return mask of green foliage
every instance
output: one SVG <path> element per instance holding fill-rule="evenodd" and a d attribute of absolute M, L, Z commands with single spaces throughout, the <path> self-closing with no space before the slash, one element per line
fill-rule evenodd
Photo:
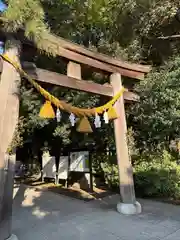
<path fill-rule="evenodd" d="M 98 51 L 111 54 L 111 55 L 128 60 L 154 64 L 160 64 L 179 49 L 179 45 L 177 41 L 173 42 L 158 40 L 158 36 L 165 36 L 179 33 L 179 23 L 175 18 L 176 12 L 179 6 L 179 2 L 163 0 L 164 1 L 148 0 L 126 0 L 86 1 L 77 0 L 77 1 L 70 0 L 54 1 L 46 1 L 48 0 L 42 2 L 47 15 L 47 21 L 52 31 L 58 35 L 68 38 L 76 42 Z"/>
<path fill-rule="evenodd" d="M 134 174 L 135 178 L 135 186 L 137 194 L 142 197 L 168 197 L 179 198 L 180 196 L 180 166 L 175 162 L 173 158 L 167 151 L 163 151 L 162 155 L 149 156 L 149 161 L 145 161 L 148 159 L 146 158 L 136 166 L 135 165 L 135 170 Z"/>
<path fill-rule="evenodd" d="M 135 134 L 135 138 L 139 149 L 144 149 L 158 150 L 158 148 L 162 149 L 164 147 L 169 148 L 170 141 L 179 138 L 180 132 L 180 91 L 179 93 L 180 81 L 179 83 L 180 73 L 179 69 L 180 65 L 180 58 L 176 57 L 170 61 L 160 69 L 152 73 L 143 81 L 137 86 L 137 91 L 141 98 L 141 101 L 137 104 L 133 106 L 130 115 L 132 121 L 133 127 Z"/>
<path fill-rule="evenodd" d="M 16 32 L 20 29 L 24 29 L 25 31 L 25 36 L 29 39 L 33 41 L 38 47 L 40 49 L 44 49 L 44 38 L 49 34 L 49 30 L 45 22 L 45 14 L 42 6 L 39 0 L 21 0 L 17 1 L 11 0 L 7 0 L 9 1 L 6 1 L 8 7 L 2 15 L 2 18 L 5 31 L 12 32 Z"/>
<path fill-rule="evenodd" d="M 162 153 L 151 155 L 143 155 L 139 156 L 139 162 L 134 165 L 134 181 L 136 192 L 139 197 L 171 197 L 175 199 L 180 198 L 180 166 L 176 162 L 173 156 L 164 150 Z M 114 161 L 108 157 L 104 155 L 104 157 L 98 160 L 101 162 L 100 165 L 105 181 L 110 188 L 118 189 L 119 187 L 118 168 Z M 113 156 L 113 157 L 115 161 L 115 156 Z"/>
<path fill-rule="evenodd" d="M 102 181 L 103 181 L 111 188 L 117 188 L 119 183 L 118 172 L 116 156 L 115 151 L 110 150 L 110 152 L 107 148 L 106 152 L 104 148 L 103 150 L 94 152 L 92 155 L 93 172 L 100 176 Z"/>
<path fill-rule="evenodd" d="M 25 28 L 25 36 L 34 41 L 39 48 L 51 52 L 58 46 L 48 46 L 47 41 L 43 41 L 51 38 L 49 34 L 49 26 L 52 32 L 58 35 L 65 37 L 89 47 L 121 58 L 130 59 L 134 61 L 145 62 L 150 62 L 153 64 L 160 64 L 171 55 L 179 50 L 179 44 L 176 42 L 171 43 L 167 41 L 158 40 L 157 37 L 165 35 L 179 34 L 179 24 L 175 17 L 179 5 L 179 1 L 169 1 L 165 0 L 161 1 L 151 0 L 153 1 L 131 0 L 124 0 L 120 1 L 116 0 L 81 1 L 67 0 L 58 1 L 44 0 L 8 0 L 6 2 L 8 6 L 1 19 L 3 20 L 5 31 L 18 31 L 19 28 Z"/>
<path fill-rule="evenodd" d="M 110 188 L 114 189 L 118 189 L 119 185 L 119 176 L 118 171 L 117 164 L 109 164 L 109 162 L 105 161 L 106 162 L 102 163 L 101 164 L 104 174 L 105 182 Z"/>
<path fill-rule="evenodd" d="M 101 176 L 101 177 L 109 187 L 117 189 L 119 185 L 119 177 L 117 165 L 117 159 L 115 147 L 115 143 L 113 141 L 112 145 L 108 143 L 108 144 L 106 148 L 101 145 L 101 149 L 97 149 L 92 155 L 93 172 L 96 173 Z M 128 142 L 129 152 L 133 160 L 137 158 L 138 154 L 138 152 L 135 146 L 135 145 L 132 128 L 129 128 L 127 132 L 127 136 Z"/>
<path fill-rule="evenodd" d="M 18 147 L 22 147 L 23 145 L 23 135 L 25 131 L 26 126 L 25 125 L 25 121 L 24 117 L 20 117 L 18 123 L 18 125 L 16 127 L 12 142 L 11 143 L 9 147 L 8 148 L 8 152 L 9 154 L 14 153 L 15 149 Z"/>

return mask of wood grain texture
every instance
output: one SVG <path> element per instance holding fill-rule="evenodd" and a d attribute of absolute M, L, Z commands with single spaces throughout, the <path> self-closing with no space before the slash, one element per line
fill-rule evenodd
<path fill-rule="evenodd" d="M 12 65 L 5 61 L 3 63 L 3 70 L 1 75 L 0 88 L 0 101 L 1 105 L 0 118 L 0 230 L 0 239 L 7 239 L 11 234 L 12 205 L 13 185 L 13 170 L 15 163 L 15 158 L 10 161 L 6 153 L 12 141 L 18 121 L 19 111 L 19 86 L 21 78 L 19 74 L 16 70 Z M 8 57 L 15 61 L 19 63 L 19 55 L 20 43 L 13 39 L 9 39 L 8 45 L 6 49 L 6 53 Z"/>
<path fill-rule="evenodd" d="M 123 76 L 124 76 L 135 79 L 142 80 L 144 79 L 144 75 L 150 71 L 152 69 L 148 66 L 138 65 L 125 62 L 111 58 L 110 58 L 106 55 L 102 55 L 98 53 L 96 53 L 84 48 L 80 49 L 82 48 L 80 46 L 75 44 L 76 48 L 68 42 L 65 44 L 61 44 L 61 40 L 58 44 L 58 37 L 56 42 L 54 37 L 49 39 L 44 39 L 46 40 L 48 45 L 50 41 L 52 44 L 56 49 L 56 54 L 71 61 L 72 61 L 88 66 L 92 68 L 96 71 L 101 71 L 107 73 L 119 73 Z M 24 44 L 28 44 L 32 46 L 33 44 L 28 41 L 29 42 L 25 41 L 22 37 Z M 64 41 L 66 42 L 66 40 L 62 40 Z"/>
<path fill-rule="evenodd" d="M 81 79 L 82 78 L 81 75 L 81 65 L 71 61 L 69 61 L 69 63 L 67 65 L 67 76 L 72 77 L 77 79 Z"/>
<path fill-rule="evenodd" d="M 131 203 L 129 204 L 135 203 L 135 195 L 133 177 L 133 172 L 131 163 L 129 153 L 127 142 L 127 128 L 125 110 L 123 97 L 120 97 L 116 103 L 115 106 L 116 111 L 118 115 L 118 118 L 114 120 L 114 127 L 116 144 L 117 160 L 118 167 L 119 173 L 119 182 L 121 197 L 122 202 L 125 203 Z M 120 74 L 112 74 L 111 77 L 111 82 L 113 89 L 113 91 L 114 95 L 118 93 L 122 87 L 121 78 Z"/>
<path fill-rule="evenodd" d="M 103 71 L 109 73 L 119 73 L 123 76 L 141 80 L 144 79 L 144 73 L 142 72 L 137 71 L 120 67 L 115 66 L 107 63 L 105 63 L 99 60 L 94 59 L 89 57 L 72 51 L 59 46 L 58 49 L 58 55 L 59 55 L 72 61 L 93 67 L 94 69 Z"/>
<path fill-rule="evenodd" d="M 100 53 L 92 51 L 89 49 L 68 40 L 64 39 L 61 37 L 51 34 L 47 35 L 49 36 L 44 37 L 44 39 L 43 39 L 46 44 L 47 41 L 47 45 L 51 45 L 54 47 L 58 50 L 58 48 L 65 48 L 63 49 L 68 50 L 71 52 L 77 53 L 82 56 L 90 58 L 93 60 L 98 60 L 99 62 L 108 64 L 109 66 L 116 67 L 122 69 L 124 69 L 125 73 L 128 74 L 128 70 L 132 71 L 133 72 L 141 73 L 145 74 L 151 71 L 151 66 L 148 65 L 136 64 L 124 61 L 121 59 L 111 57 L 105 54 Z M 25 39 L 24 35 L 24 31 L 22 28 L 18 33 L 18 39 L 20 39 L 23 43 L 27 45 L 31 45 L 32 47 L 36 48 L 30 40 Z M 75 59 L 68 58 L 67 54 L 66 56 L 63 56 L 70 60 L 74 60 L 75 62 Z M 59 54 L 61 57 L 62 51 L 63 50 L 59 50 Z M 107 70 L 105 71 L 112 72 L 108 70 Z M 122 71 L 122 76 L 123 76 L 123 72 Z M 57 54 L 58 56 L 58 52 L 57 50 Z M 91 65 L 92 64 L 88 65 L 91 66 Z M 124 76 L 128 76 L 126 75 L 124 75 Z"/>
<path fill-rule="evenodd" d="M 143 64 L 137 64 L 126 62 L 120 59 L 113 58 L 107 55 L 96 52 L 94 52 L 88 49 L 81 45 L 71 42 L 60 37 L 58 37 L 54 35 L 52 35 L 50 39 L 47 39 L 47 41 L 50 41 L 58 43 L 59 45 L 60 46 L 71 51 L 82 54 L 83 55 L 100 61 L 112 65 L 122 68 L 128 69 L 129 70 L 133 70 L 139 72 L 146 73 L 150 72 L 151 68 L 151 66 L 141 65 Z"/>
<path fill-rule="evenodd" d="M 24 68 L 27 73 L 34 79 L 38 81 L 53 84 L 58 86 L 67 87 L 73 89 L 91 93 L 100 95 L 112 97 L 113 95 L 113 90 L 111 85 L 109 84 L 102 85 L 94 82 L 85 80 L 81 80 L 64 75 L 38 68 L 34 68 L 36 66 L 30 63 L 23 63 Z M 124 93 L 124 99 L 127 101 L 139 101 L 139 96 L 136 94 L 132 92 L 129 91 Z"/>

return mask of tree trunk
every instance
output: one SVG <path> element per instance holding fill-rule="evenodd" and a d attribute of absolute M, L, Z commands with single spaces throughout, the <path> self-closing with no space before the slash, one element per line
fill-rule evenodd
<path fill-rule="evenodd" d="M 0 101 L 1 105 L 0 112 L 0 170 L 0 239 L 4 240 L 11 236 L 11 221 L 12 209 L 13 187 L 13 175 L 15 162 L 15 158 L 9 158 L 7 152 L 8 154 L 8 148 L 12 141 L 18 121 L 19 111 L 19 97 L 18 95 L 20 83 L 20 75 L 12 65 L 5 61 L 4 60 L 0 83 Z M 13 39 L 9 39 L 6 43 L 6 53 L 10 59 L 19 63 L 20 42 Z"/>

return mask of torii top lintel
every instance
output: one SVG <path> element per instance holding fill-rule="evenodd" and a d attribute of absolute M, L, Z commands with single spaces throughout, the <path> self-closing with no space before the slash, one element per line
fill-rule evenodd
<path fill-rule="evenodd" d="M 129 77 L 130 78 L 137 79 L 141 80 L 144 79 L 144 75 L 151 71 L 151 67 L 149 65 L 133 64 L 119 59 L 113 58 L 107 55 L 98 53 L 99 52 L 94 52 L 83 46 L 72 42 L 55 35 L 51 34 L 50 33 L 47 37 L 43 37 L 43 41 L 45 45 L 49 46 L 56 49 L 56 55 L 63 57 L 71 61 L 77 62 L 77 63 L 91 67 L 97 71 L 102 71 L 106 73 L 119 73 L 123 76 Z M 33 43 L 28 41 L 24 39 L 24 33 L 20 31 L 18 34 L 18 38 L 25 44 L 29 44 L 33 47 Z"/>
<path fill-rule="evenodd" d="M 58 55 L 81 64 L 87 65 L 98 70 L 105 71 L 103 72 L 113 73 L 117 72 L 124 76 L 136 79 L 144 79 L 144 75 L 149 72 L 150 72 L 151 68 L 152 67 L 138 64 L 134 64 L 110 57 L 106 55 L 91 51 L 88 49 L 80 45 L 73 43 L 62 38 L 54 35 L 50 35 L 52 36 L 50 38 L 46 39 L 47 43 L 50 43 L 58 45 L 58 49 L 57 51 Z"/>

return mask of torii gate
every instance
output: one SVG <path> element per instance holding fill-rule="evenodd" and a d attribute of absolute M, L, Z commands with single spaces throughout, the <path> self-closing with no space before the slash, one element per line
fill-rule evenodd
<path fill-rule="evenodd" d="M 150 71 L 150 67 L 142 65 L 132 64 L 108 57 L 109 56 L 93 52 L 81 46 L 52 35 L 51 39 L 47 39 L 47 44 L 56 44 L 57 48 L 57 54 L 61 57 L 66 58 L 69 62 L 67 66 L 67 75 L 64 75 L 42 69 L 36 68 L 36 66 L 29 63 L 21 63 L 27 73 L 29 74 L 38 81 L 57 85 L 91 93 L 112 97 L 121 89 L 122 85 L 121 76 L 124 76 L 138 80 L 143 80 L 145 75 Z M 11 163 L 9 168 L 10 176 L 9 180 L 5 179 L 6 165 L 6 151 L 12 140 L 15 128 L 18 120 L 19 110 L 18 85 L 19 86 L 21 79 L 18 73 L 12 65 L 5 61 L 3 63 L 0 84 L 0 102 L 1 106 L 0 117 L 0 198 L 0 229 L 4 229 L 3 234 L 0 230 L 0 239 L 7 239 L 11 233 L 11 223 L 10 223 L 12 208 L 12 192 L 13 180 L 12 176 L 14 161 L 8 161 Z M 138 101 L 138 97 L 135 93 L 128 91 L 119 99 L 115 105 L 119 118 L 114 121 L 114 127 L 116 143 L 117 161 L 119 172 L 119 182 L 121 199 L 117 205 L 118 212 L 125 214 L 135 214 L 141 212 L 141 205 L 136 201 L 134 189 L 133 174 L 130 158 L 128 154 L 128 149 L 126 135 L 127 130 L 126 121 L 124 102 Z M 110 83 L 102 85 L 89 81 L 82 80 L 81 73 L 81 67 L 85 65 L 93 69 L 95 71 L 100 71 L 109 75 Z M 27 43 L 21 38 L 18 40 L 11 39 L 11 45 L 5 51 L 8 56 L 13 60 L 20 63 L 20 56 L 22 46 L 21 43 L 25 45 L 29 44 L 33 47 L 32 43 Z M 9 189 L 4 187 L 7 182 L 8 181 Z"/>

